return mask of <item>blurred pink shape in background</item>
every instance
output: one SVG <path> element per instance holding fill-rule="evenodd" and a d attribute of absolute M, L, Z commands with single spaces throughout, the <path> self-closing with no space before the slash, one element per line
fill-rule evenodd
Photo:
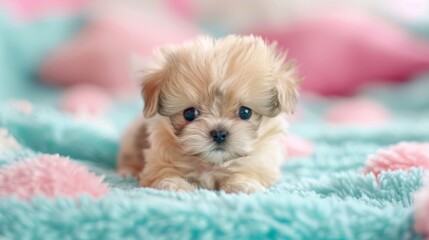
<path fill-rule="evenodd" d="M 308 157 L 312 155 L 314 151 L 314 143 L 297 135 L 291 134 L 289 134 L 286 139 L 284 143 L 283 143 L 286 149 L 285 151 L 286 151 L 288 157 Z"/>
<path fill-rule="evenodd" d="M 105 114 L 109 107 L 111 99 L 107 93 L 102 89 L 94 85 L 86 85 L 82 84 L 67 89 L 64 94 L 61 98 L 59 104 L 60 109 L 67 112 L 77 116 L 81 115 L 98 116 Z"/>
<path fill-rule="evenodd" d="M 288 52 L 288 57 L 296 60 L 300 73 L 304 78 L 302 85 L 303 90 L 325 95 L 346 95 L 353 94 L 363 86 L 375 81 L 402 82 L 417 74 L 429 69 L 429 43 L 420 41 L 400 29 L 376 18 L 363 14 L 348 12 L 341 14 L 325 14 L 302 19 L 275 29 L 263 29 L 255 32 L 272 41 L 277 41 L 280 47 Z"/>
<path fill-rule="evenodd" d="M 40 17 L 45 15 L 49 13 L 68 13 L 77 12 L 88 6 L 94 0 L 0 0 L 0 5 L 2 6 L 15 16 L 22 19 L 30 19 Z"/>
<path fill-rule="evenodd" d="M 128 93 L 132 90 L 137 89 L 137 82 L 131 69 L 131 56 L 136 55 L 144 57 L 151 56 L 153 49 L 166 44 L 180 43 L 195 36 L 197 32 L 192 26 L 180 21 L 175 21 L 151 14 L 137 17 L 132 17 L 124 13 L 120 14 L 103 16 L 93 20 L 81 33 L 64 46 L 51 54 L 42 66 L 40 74 L 42 81 L 51 85 L 68 86 L 79 84 L 92 84 L 103 88 L 110 93 L 119 94 Z"/>
<path fill-rule="evenodd" d="M 332 124 L 337 125 L 346 125 L 370 127 L 371 126 L 381 126 L 389 121 L 390 115 L 388 110 L 381 105 L 376 102 L 369 99 L 358 98 L 354 99 L 346 100 L 342 102 L 332 106 L 327 112 L 325 117 L 326 121 Z"/>

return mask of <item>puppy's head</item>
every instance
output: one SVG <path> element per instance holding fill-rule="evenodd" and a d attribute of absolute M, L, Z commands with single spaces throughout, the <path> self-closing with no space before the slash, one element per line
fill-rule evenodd
<path fill-rule="evenodd" d="M 149 118 L 157 114 L 169 117 L 173 129 L 185 153 L 194 156 L 199 156 L 210 163 L 218 164 L 248 155 L 253 149 L 259 138 L 258 131 L 263 123 L 264 118 L 274 117 L 282 112 L 291 113 L 297 98 L 297 88 L 298 80 L 295 76 L 293 67 L 285 61 L 284 55 L 277 52 L 275 45 L 267 45 L 261 38 L 250 36 L 245 37 L 229 36 L 223 39 L 215 40 L 205 36 L 179 46 L 172 46 L 161 49 L 157 54 L 158 68 L 152 70 L 145 75 L 142 86 L 142 94 L 145 102 L 144 115 Z"/>

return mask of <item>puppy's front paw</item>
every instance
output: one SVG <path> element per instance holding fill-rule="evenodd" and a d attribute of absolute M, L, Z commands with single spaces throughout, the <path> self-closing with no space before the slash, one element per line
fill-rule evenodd
<path fill-rule="evenodd" d="M 170 177 L 168 178 L 164 178 L 157 181 L 152 185 L 152 187 L 157 189 L 170 191 L 185 192 L 192 191 L 196 190 L 196 186 L 192 184 L 191 184 L 184 179 L 179 177 Z"/>
<path fill-rule="evenodd" d="M 228 180 L 222 185 L 221 186 L 221 190 L 223 190 L 228 193 L 241 193 L 239 192 L 250 194 L 256 192 L 262 192 L 266 190 L 266 189 L 261 183 L 256 180 L 248 178 L 239 177 L 237 178 L 232 178 Z"/>

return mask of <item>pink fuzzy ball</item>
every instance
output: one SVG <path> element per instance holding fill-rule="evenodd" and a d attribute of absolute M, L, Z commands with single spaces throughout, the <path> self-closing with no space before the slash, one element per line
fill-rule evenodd
<path fill-rule="evenodd" d="M 429 239 L 429 178 L 426 178 L 425 181 L 423 188 L 422 188 L 413 195 L 415 213 L 414 218 L 415 219 L 414 226 L 415 231 L 418 233 L 425 235 L 427 237 L 424 239 Z"/>
<path fill-rule="evenodd" d="M 379 126 L 385 124 L 389 118 L 389 114 L 388 110 L 376 102 L 368 99 L 358 98 L 359 99 L 350 100 L 346 101 L 334 106 L 330 109 L 328 111 L 325 118 L 330 123 L 338 125 L 368 126 Z"/>
<path fill-rule="evenodd" d="M 379 150 L 376 154 L 369 157 L 363 171 L 365 173 L 372 173 L 377 176 L 384 171 L 407 170 L 414 167 L 421 167 L 425 169 L 429 169 L 429 143 L 424 143 L 402 142 L 386 150 L 384 149 Z"/>
<path fill-rule="evenodd" d="M 27 199 L 36 195 L 44 195 L 50 197 L 62 196 L 73 197 L 83 194 L 87 194 L 95 198 L 99 198 L 105 195 L 108 191 L 108 186 L 102 182 L 104 177 L 99 177 L 88 171 L 87 168 L 71 161 L 67 158 L 61 157 L 58 155 L 43 155 L 33 159 L 19 162 L 0 169 L 0 197 L 5 197 L 10 195 L 14 195 L 22 199 Z"/>

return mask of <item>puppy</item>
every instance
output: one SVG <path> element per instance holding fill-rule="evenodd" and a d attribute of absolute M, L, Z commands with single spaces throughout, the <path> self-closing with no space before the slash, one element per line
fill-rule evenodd
<path fill-rule="evenodd" d="M 176 191 L 190 191 L 200 188 L 215 190 L 223 190 L 229 193 L 262 191 L 276 183 L 280 176 L 280 165 L 284 158 L 280 141 L 285 135 L 284 120 L 283 113 L 291 113 L 298 95 L 297 88 L 299 81 L 291 64 L 285 62 L 284 54 L 278 53 L 274 45 L 267 45 L 260 37 L 231 35 L 217 41 L 209 37 L 201 37 L 180 46 L 171 46 L 160 49 L 156 55 L 157 67 L 146 72 L 142 84 L 142 93 L 145 103 L 144 116 L 135 120 L 125 134 L 118 158 L 118 172 L 123 175 L 131 174 L 139 178 L 141 186 Z"/>

